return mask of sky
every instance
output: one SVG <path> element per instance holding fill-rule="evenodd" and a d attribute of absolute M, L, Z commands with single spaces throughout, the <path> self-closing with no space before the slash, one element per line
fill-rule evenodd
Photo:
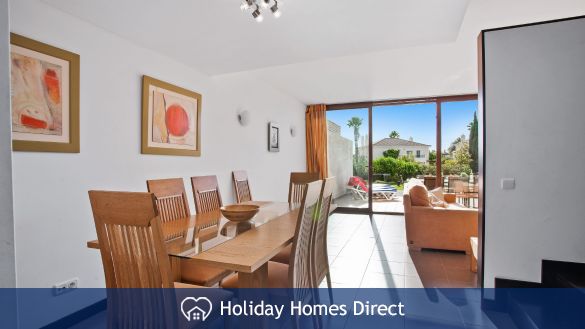
<path fill-rule="evenodd" d="M 431 145 L 431 149 L 435 149 L 436 141 L 436 108 L 435 103 L 423 103 L 401 105 L 379 106 L 373 108 L 373 141 L 376 142 L 387 137 L 394 130 L 398 131 L 401 139 L 408 139 L 412 137 L 415 142 Z M 473 115 L 477 108 L 477 100 L 470 101 L 446 102 L 442 104 L 442 146 L 443 150 L 447 149 L 451 142 L 463 134 L 468 138 L 469 134 L 467 126 L 473 119 Z M 361 109 L 327 111 L 327 119 L 341 125 L 341 135 L 353 141 L 353 128 L 347 127 L 347 121 L 354 117 L 360 117 L 363 121 L 360 131 L 360 136 L 365 136 L 368 132 L 368 111 L 366 107 Z"/>

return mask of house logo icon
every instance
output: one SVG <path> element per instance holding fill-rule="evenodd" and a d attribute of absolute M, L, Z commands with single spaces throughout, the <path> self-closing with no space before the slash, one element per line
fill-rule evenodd
<path fill-rule="evenodd" d="M 184 317 L 189 321 L 205 321 L 210 314 L 212 310 L 212 303 L 208 298 L 204 297 L 195 298 L 193 297 L 186 297 L 181 303 L 181 311 Z"/>

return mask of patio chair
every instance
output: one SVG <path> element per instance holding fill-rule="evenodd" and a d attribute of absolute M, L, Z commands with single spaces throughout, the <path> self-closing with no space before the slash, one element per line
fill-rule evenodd
<path fill-rule="evenodd" d="M 369 188 L 366 182 L 360 177 L 352 176 L 348 182 L 348 189 L 350 189 L 355 199 L 367 200 Z M 397 190 L 395 187 L 388 184 L 382 184 L 374 183 L 372 186 L 372 197 L 375 199 L 382 199 L 390 201 L 395 199 L 397 196 Z"/>

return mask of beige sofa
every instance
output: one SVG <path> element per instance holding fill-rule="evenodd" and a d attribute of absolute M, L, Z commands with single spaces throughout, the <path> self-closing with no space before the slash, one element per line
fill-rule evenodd
<path fill-rule="evenodd" d="M 471 253 L 470 237 L 478 235 L 478 210 L 464 207 L 456 203 L 454 194 L 445 194 L 445 200 L 447 203 L 447 207 L 420 206 L 412 206 L 409 191 L 413 185 L 425 185 L 416 180 L 411 180 L 405 186 L 403 196 L 407 241 L 410 250 L 419 250 L 423 248 L 465 251 L 467 255 Z"/>

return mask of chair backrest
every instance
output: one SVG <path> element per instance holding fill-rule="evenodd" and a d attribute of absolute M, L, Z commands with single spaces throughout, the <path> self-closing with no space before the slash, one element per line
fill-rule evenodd
<path fill-rule="evenodd" d="M 453 193 L 464 193 L 468 184 L 468 178 L 466 177 L 454 176 L 449 176 L 448 179 L 448 192 Z"/>
<path fill-rule="evenodd" d="M 223 206 L 218 184 L 217 176 L 213 175 L 211 176 L 199 176 L 191 177 L 191 182 L 192 186 L 196 212 L 199 213 L 205 213 L 218 210 Z"/>
<path fill-rule="evenodd" d="M 432 190 L 436 188 L 436 177 L 434 176 L 424 176 L 423 181 L 424 179 L 424 184 L 427 188 L 428 190 Z"/>
<path fill-rule="evenodd" d="M 239 171 L 233 171 L 232 175 L 234 187 L 236 194 L 236 199 L 237 203 L 252 201 L 252 197 L 249 184 L 247 173 L 246 171 L 241 170 Z"/>
<path fill-rule="evenodd" d="M 155 200 L 160 219 L 164 223 L 176 220 L 190 216 L 190 212 L 183 180 L 182 178 L 172 178 L 168 179 L 147 180 L 147 190 L 155 195 Z M 182 232 L 176 232 L 165 236 L 165 240 L 169 240 L 183 236 Z"/>
<path fill-rule="evenodd" d="M 190 216 L 190 212 L 185 189 L 183 179 L 181 178 L 172 178 L 168 179 L 147 180 L 147 187 L 148 191 L 154 194 L 156 198 L 156 205 L 162 222 L 166 222 Z"/>
<path fill-rule="evenodd" d="M 313 182 L 319 180 L 319 173 L 297 172 L 291 172 L 289 186 L 288 203 L 301 203 L 304 193 L 304 189 L 308 183 Z"/>
<path fill-rule="evenodd" d="M 128 192 L 90 191 L 89 196 L 92 208 L 106 280 L 106 288 L 172 288 L 173 284 L 169 259 L 164 246 L 161 225 L 155 203 L 155 198 L 152 193 Z"/>
<path fill-rule="evenodd" d="M 312 257 L 313 269 L 313 278 L 315 287 L 318 287 L 321 282 L 329 271 L 329 264 L 327 250 L 327 228 L 328 224 L 330 207 L 336 183 L 334 176 L 324 180 L 322 186 L 320 197 L 320 208 L 315 226 L 314 227 L 314 232 L 311 246 L 313 258 Z"/>
<path fill-rule="evenodd" d="M 307 184 L 304 190 L 295 231 L 289 263 L 289 286 L 295 290 L 295 300 L 304 300 L 307 293 L 304 288 L 314 288 L 312 257 L 310 252 L 312 236 L 314 229 L 315 218 L 319 205 L 319 200 L 322 187 L 322 181 L 318 180 Z"/>

